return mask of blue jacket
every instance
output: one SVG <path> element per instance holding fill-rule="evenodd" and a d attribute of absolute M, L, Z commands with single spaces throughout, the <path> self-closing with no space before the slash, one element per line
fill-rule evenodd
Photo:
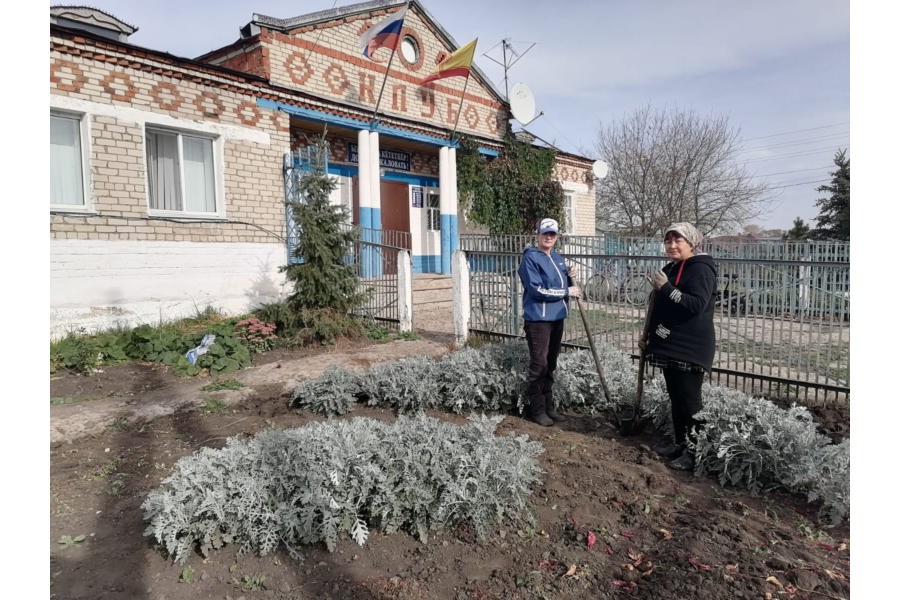
<path fill-rule="evenodd" d="M 568 288 L 571 282 L 564 260 L 556 251 L 551 251 L 549 256 L 535 247 L 529 247 L 524 251 L 518 273 L 524 289 L 523 296 L 524 321 L 558 321 L 568 317 Z"/>

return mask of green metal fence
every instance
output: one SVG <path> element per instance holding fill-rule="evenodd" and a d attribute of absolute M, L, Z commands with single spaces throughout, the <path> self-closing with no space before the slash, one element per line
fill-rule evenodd
<path fill-rule="evenodd" d="M 799 242 L 743 243 L 707 241 L 702 247 L 716 260 L 719 274 L 716 315 L 717 349 L 711 380 L 752 393 L 811 404 L 849 401 L 849 322 L 850 318 L 849 243 L 840 242 Z M 643 324 L 649 288 L 645 274 L 667 262 L 660 240 L 606 236 L 563 236 L 557 248 L 577 268 L 579 282 L 585 290 L 584 306 L 591 335 L 637 357 L 637 341 Z M 534 243 L 534 236 L 461 236 L 470 272 L 471 332 L 491 337 L 523 337 L 521 306 L 522 290 L 517 271 L 523 249 Z M 587 333 L 579 317 L 568 320 L 564 344 L 575 347 L 588 347 Z"/>

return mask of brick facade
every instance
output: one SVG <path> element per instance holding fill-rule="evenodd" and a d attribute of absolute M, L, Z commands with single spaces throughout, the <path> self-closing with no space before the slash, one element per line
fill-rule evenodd
<path fill-rule="evenodd" d="M 89 215 L 55 212 L 50 218 L 50 237 L 72 239 L 203 241 L 211 242 L 238 241 L 257 243 L 271 242 L 284 236 L 282 157 L 289 145 L 289 116 L 257 107 L 255 86 L 160 63 L 151 57 L 130 56 L 111 48 L 102 50 L 76 37 L 68 40 L 56 39 L 51 46 L 50 75 L 51 107 L 85 113 L 90 133 L 89 173 L 90 179 Z M 150 214 L 146 184 L 144 125 L 161 124 L 193 129 L 201 121 L 211 131 L 223 131 L 223 173 L 226 220 L 180 223 L 155 218 Z"/>
<path fill-rule="evenodd" d="M 380 151 L 407 153 L 409 176 L 439 179 L 439 147 L 447 145 L 452 132 L 471 135 L 484 147 L 499 149 L 508 127 L 508 107 L 480 74 L 443 79 L 424 87 L 418 84 L 451 51 L 446 34 L 411 3 L 403 33 L 415 37 L 421 56 L 413 65 L 397 52 L 379 104 L 389 53 L 382 48 L 371 61 L 360 54 L 357 36 L 388 13 L 381 8 L 287 30 L 261 26 L 260 33 L 192 61 L 51 24 L 50 47 L 50 109 L 82 118 L 87 199 L 84 206 L 51 206 L 51 327 L 56 336 L 77 327 L 97 328 L 188 316 L 207 303 L 235 313 L 251 309 L 254 303 L 277 300 L 286 285 L 279 269 L 286 261 L 283 154 L 302 147 L 328 123 L 332 162 L 353 167 L 348 148 L 357 141 L 354 130 L 368 128 L 378 103 L 378 117 L 391 131 L 380 138 Z M 201 218 L 150 209 L 146 147 L 149 126 L 213 139 L 218 210 Z M 554 174 L 573 196 L 578 234 L 593 234 L 594 188 L 588 159 L 560 153 Z"/>

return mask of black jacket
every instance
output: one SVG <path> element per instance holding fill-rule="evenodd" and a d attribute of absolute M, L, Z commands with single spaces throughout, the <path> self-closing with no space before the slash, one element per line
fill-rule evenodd
<path fill-rule="evenodd" d="M 654 307 L 650 319 L 647 347 L 646 352 L 658 358 L 687 362 L 698 365 L 707 370 L 711 369 L 716 343 L 713 319 L 717 286 L 717 269 L 713 260 L 708 254 L 699 254 L 679 263 L 670 262 L 662 269 L 668 275 L 668 282 L 655 293 Z"/>

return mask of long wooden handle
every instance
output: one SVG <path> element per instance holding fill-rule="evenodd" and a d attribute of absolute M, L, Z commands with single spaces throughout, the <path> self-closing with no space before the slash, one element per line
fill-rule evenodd
<path fill-rule="evenodd" d="M 587 318 L 580 297 L 576 297 L 576 302 L 589 344 L 606 401 L 610 404 L 612 401 L 611 396 L 603 371 L 591 332 Z M 573 285 L 577 285 L 575 278 L 570 275 Z"/>
<path fill-rule="evenodd" d="M 644 377 L 646 358 L 646 350 L 642 347 L 640 351 L 637 388 L 635 403 L 633 409 L 633 419 L 637 418 L 639 414 L 643 391 Z M 652 290 L 648 302 L 643 329 L 642 339 L 646 340 L 649 333 L 651 315 L 654 305 L 655 295 L 656 291 Z"/>

